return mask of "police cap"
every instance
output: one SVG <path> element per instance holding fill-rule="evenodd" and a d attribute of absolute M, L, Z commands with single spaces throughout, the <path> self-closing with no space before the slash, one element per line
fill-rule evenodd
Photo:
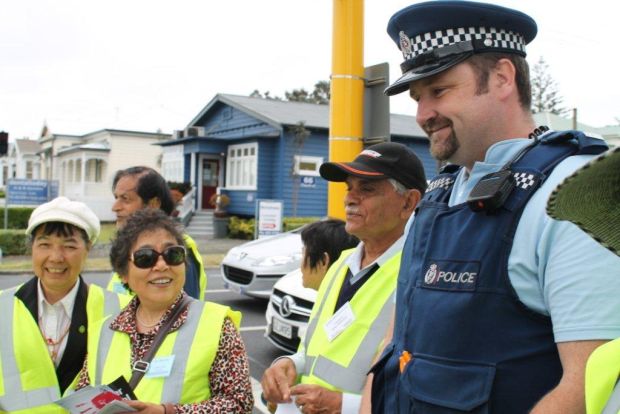
<path fill-rule="evenodd" d="M 438 0 L 414 4 L 394 14 L 388 24 L 387 32 L 403 53 L 404 61 L 401 65 L 403 76 L 387 88 L 385 93 L 390 96 L 408 90 L 410 82 L 437 74 L 463 61 L 474 54 L 488 52 L 513 53 L 525 57 L 525 45 L 533 40 L 537 32 L 537 25 L 531 17 L 519 11 L 492 4 L 467 1 L 452 1 Z"/>

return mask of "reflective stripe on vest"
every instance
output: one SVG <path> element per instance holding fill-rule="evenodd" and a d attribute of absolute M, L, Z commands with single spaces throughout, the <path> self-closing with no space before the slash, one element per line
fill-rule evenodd
<path fill-rule="evenodd" d="M 615 414 L 619 412 L 620 406 L 614 404 L 612 396 L 618 393 L 617 381 L 620 376 L 620 338 L 600 346 L 592 353 L 587 362 L 585 377 L 586 408 L 588 414 L 612 413 Z"/>
<path fill-rule="evenodd" d="M 47 380 L 51 381 L 48 386 L 31 390 L 27 390 L 17 364 L 14 347 L 14 325 L 17 312 L 15 312 L 16 300 L 14 296 L 19 287 L 0 292 L 0 314 L 4 319 L 0 326 L 0 351 L 3 388 L 0 392 L 0 409 L 6 411 L 17 411 L 50 404 L 60 398 L 58 385 L 52 362 L 51 375 Z M 49 369 L 41 368 L 41 375 L 50 374 Z M 47 356 L 47 349 L 43 349 Z"/>
<path fill-rule="evenodd" d="M 232 311 L 227 307 L 208 302 L 192 301 L 189 308 L 187 319 L 180 329 L 167 335 L 156 354 L 155 359 L 162 356 L 175 355 L 171 374 L 165 378 L 151 378 L 144 377 L 136 388 L 135 392 L 139 399 L 155 403 L 160 401 L 185 403 L 201 401 L 209 398 L 211 392 L 208 382 L 208 373 L 218 349 L 222 326 L 225 316 L 230 318 L 238 328 L 240 321 L 240 313 Z M 102 322 L 98 329 L 92 330 L 93 336 L 89 337 L 89 349 L 88 356 L 89 376 L 93 385 L 111 382 L 121 374 L 128 380 L 131 375 L 130 361 L 131 357 L 131 344 L 127 334 L 109 329 L 110 318 Z M 206 372 L 198 377 L 205 382 L 201 384 L 189 384 L 184 381 L 198 367 Z"/>
<path fill-rule="evenodd" d="M 394 293 L 401 255 L 400 252 L 384 263 L 356 294 L 351 301 L 352 308 L 361 300 L 358 294 L 366 289 L 372 289 L 376 304 L 375 308 L 364 305 L 363 309 L 371 311 L 369 315 L 358 310 L 355 315 L 356 321 L 364 321 L 361 325 L 369 327 L 356 330 L 347 329 L 340 334 L 347 338 L 346 343 L 357 347 L 343 352 L 343 342 L 336 344 L 337 338 L 330 342 L 324 338 L 324 333 L 317 330 L 320 320 L 322 329 L 327 316 L 331 317 L 332 310 L 326 308 L 326 303 L 332 304 L 336 299 L 340 290 L 336 282 L 343 282 L 346 275 L 345 261 L 353 250 L 342 253 L 340 262 L 334 265 L 336 271 L 328 273 L 328 284 L 325 289 L 321 289 L 317 301 L 316 312 L 313 311 L 304 342 L 306 355 L 302 383 L 317 383 L 331 389 L 355 393 L 361 393 L 373 359 L 385 335 L 394 307 Z M 315 349 L 319 352 L 316 356 Z M 367 290 L 364 296 L 369 294 Z"/>

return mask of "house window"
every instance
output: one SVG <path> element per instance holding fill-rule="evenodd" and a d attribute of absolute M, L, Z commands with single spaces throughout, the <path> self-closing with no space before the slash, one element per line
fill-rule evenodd
<path fill-rule="evenodd" d="M 73 182 L 74 180 L 74 170 L 73 165 L 74 167 L 74 162 L 75 161 L 71 160 L 68 162 L 67 177 L 67 182 Z"/>
<path fill-rule="evenodd" d="M 75 161 L 75 182 L 82 182 L 82 161 L 83 160 L 79 159 Z"/>
<path fill-rule="evenodd" d="M 87 182 L 102 182 L 105 174 L 105 161 L 98 159 L 89 159 L 86 163 L 86 168 L 85 172 L 87 177 L 85 178 Z"/>
<path fill-rule="evenodd" d="M 228 148 L 226 184 L 226 189 L 235 189 L 256 190 L 257 164 L 258 143 L 249 144 L 231 145 Z"/>
<path fill-rule="evenodd" d="M 319 172 L 319 168 L 323 161 L 323 157 L 307 156 L 300 155 L 302 156 L 294 156 L 294 174 L 304 176 L 320 176 Z"/>
<path fill-rule="evenodd" d="M 26 167 L 25 178 L 28 179 L 33 179 L 33 162 L 31 161 L 26 161 Z"/>
<path fill-rule="evenodd" d="M 182 182 L 184 181 L 184 162 L 183 145 L 178 145 L 176 146 L 168 146 L 162 147 L 162 175 L 167 181 Z"/>

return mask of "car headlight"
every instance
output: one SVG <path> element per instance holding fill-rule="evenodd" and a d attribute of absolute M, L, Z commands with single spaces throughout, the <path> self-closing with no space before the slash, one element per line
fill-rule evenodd
<path fill-rule="evenodd" d="M 301 260 L 301 253 L 299 254 L 283 256 L 285 255 L 282 255 L 266 257 L 257 261 L 256 266 L 276 266 L 288 264 L 297 262 Z"/>

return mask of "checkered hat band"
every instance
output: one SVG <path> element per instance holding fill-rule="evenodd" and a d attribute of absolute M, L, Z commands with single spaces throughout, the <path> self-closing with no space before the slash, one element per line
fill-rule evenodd
<path fill-rule="evenodd" d="M 525 53 L 525 42 L 522 35 L 513 32 L 500 29 L 480 27 L 464 28 L 441 30 L 420 35 L 410 39 L 410 46 L 402 50 L 405 60 L 412 59 L 420 55 L 438 48 L 462 42 L 476 40 L 490 40 L 488 48 L 509 49 Z"/>

